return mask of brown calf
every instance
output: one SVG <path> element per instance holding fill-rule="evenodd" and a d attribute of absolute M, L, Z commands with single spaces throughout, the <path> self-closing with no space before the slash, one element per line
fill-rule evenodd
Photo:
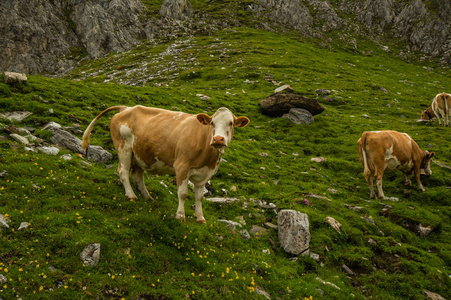
<path fill-rule="evenodd" d="M 406 187 L 411 188 L 411 182 L 409 177 L 413 171 L 417 181 L 418 187 L 421 191 L 425 190 L 420 179 L 420 173 L 423 172 L 428 176 L 432 174 L 430 166 L 434 152 L 422 151 L 414 140 L 410 136 L 405 133 L 400 133 L 396 131 L 387 130 L 383 131 L 364 132 L 357 143 L 357 149 L 360 160 L 364 168 L 364 174 L 370 189 L 370 195 L 372 199 L 376 197 L 373 187 L 373 176 L 375 177 L 378 190 L 379 198 L 385 199 L 382 187 L 382 178 L 385 170 L 400 170 L 406 177 Z"/>

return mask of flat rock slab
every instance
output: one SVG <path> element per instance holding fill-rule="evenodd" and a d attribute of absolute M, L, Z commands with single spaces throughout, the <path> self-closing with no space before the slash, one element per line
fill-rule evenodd
<path fill-rule="evenodd" d="M 32 114 L 31 112 L 25 111 L 13 111 L 15 112 L 10 112 L 0 113 L 0 118 L 8 119 L 9 121 L 13 121 L 20 122 Z"/>

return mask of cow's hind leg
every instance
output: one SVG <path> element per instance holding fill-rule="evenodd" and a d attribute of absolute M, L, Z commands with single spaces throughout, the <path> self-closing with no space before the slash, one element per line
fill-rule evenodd
<path fill-rule="evenodd" d="M 373 174 L 369 173 L 367 174 L 365 174 L 366 180 L 368 184 L 370 191 L 370 198 L 372 199 L 376 198 L 376 195 L 374 190 L 373 181 Z"/>
<path fill-rule="evenodd" d="M 378 191 L 379 198 L 384 199 L 385 199 L 385 197 L 382 186 L 382 182 L 383 172 L 382 172 L 376 168 L 375 173 L 376 183 Z"/>
<path fill-rule="evenodd" d="M 144 182 L 144 178 L 143 173 L 144 175 L 144 171 L 141 167 L 137 166 L 133 166 L 132 169 L 132 177 L 136 183 L 139 191 L 141 192 L 142 196 L 146 199 L 151 199 L 151 197 L 146 187 Z"/>
<path fill-rule="evenodd" d="M 130 184 L 130 180 L 129 178 L 131 166 L 132 156 L 132 149 L 128 143 L 124 143 L 123 147 L 118 148 L 117 155 L 118 153 L 119 162 L 120 166 L 118 167 L 119 177 L 124 186 L 126 196 L 131 199 L 137 199 L 137 198 Z"/>
<path fill-rule="evenodd" d="M 198 223 L 206 223 L 206 221 L 203 215 L 202 204 L 203 195 L 204 191 L 205 185 L 194 185 L 195 199 L 195 213 L 197 220 Z"/>
<path fill-rule="evenodd" d="M 404 174 L 406 178 L 406 180 L 405 185 L 407 189 L 411 189 L 412 185 L 410 178 L 410 174 L 406 173 L 404 173 Z"/>

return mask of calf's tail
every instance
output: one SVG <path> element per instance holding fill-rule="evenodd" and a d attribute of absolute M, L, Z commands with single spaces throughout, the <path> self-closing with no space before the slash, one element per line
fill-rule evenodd
<path fill-rule="evenodd" d="M 115 106 L 108 108 L 100 113 L 97 117 L 94 118 L 85 131 L 82 138 L 82 147 L 85 151 L 87 157 L 87 149 L 89 145 L 90 141 L 90 134 L 92 130 L 98 119 L 107 113 L 113 110 L 120 112 L 126 109 L 128 107 L 124 106 Z"/>

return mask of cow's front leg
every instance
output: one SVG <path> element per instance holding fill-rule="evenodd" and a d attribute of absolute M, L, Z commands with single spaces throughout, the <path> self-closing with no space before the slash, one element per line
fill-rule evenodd
<path fill-rule="evenodd" d="M 186 199 L 188 195 L 188 179 L 184 179 L 180 184 L 178 182 L 178 191 L 177 191 L 179 203 L 178 208 L 176 214 L 176 218 L 184 221 L 185 219 L 185 213 L 184 204 Z"/>
<path fill-rule="evenodd" d="M 414 173 L 415 177 L 417 181 L 418 189 L 423 192 L 425 191 L 425 189 L 422 184 L 421 182 L 420 175 L 420 170 L 419 168 L 415 168 Z"/>
<path fill-rule="evenodd" d="M 195 214 L 198 223 L 202 223 L 204 224 L 207 222 L 206 221 L 203 215 L 202 204 L 203 195 L 204 191 L 205 185 L 194 185 L 195 199 Z"/>

